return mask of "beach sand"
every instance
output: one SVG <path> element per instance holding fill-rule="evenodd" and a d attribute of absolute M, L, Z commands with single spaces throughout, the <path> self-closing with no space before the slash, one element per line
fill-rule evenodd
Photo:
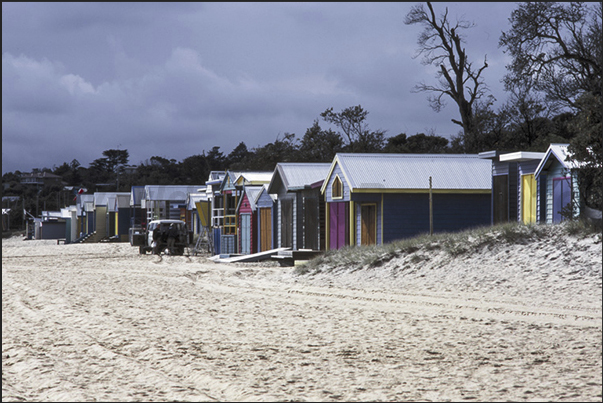
<path fill-rule="evenodd" d="M 601 237 L 574 238 L 560 233 L 549 240 L 523 245 L 486 247 L 481 251 L 452 258 L 441 251 L 418 250 L 413 256 L 402 256 L 379 267 L 297 276 L 292 268 L 269 264 L 217 264 L 201 256 L 165 256 L 142 255 L 127 243 L 107 243 L 56 245 L 56 241 L 27 240 L 17 237 L 2 240 L 2 401 L 456 401 L 602 401 L 602 340 Z"/>

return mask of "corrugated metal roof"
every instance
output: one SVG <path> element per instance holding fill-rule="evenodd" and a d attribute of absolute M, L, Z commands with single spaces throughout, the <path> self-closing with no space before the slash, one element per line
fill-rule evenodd
<path fill-rule="evenodd" d="M 130 193 L 128 192 L 95 192 L 94 195 L 94 205 L 97 206 L 108 206 L 112 201 L 114 204 L 114 200 L 117 195 L 125 195 L 130 198 Z"/>
<path fill-rule="evenodd" d="M 479 158 L 478 154 L 337 154 L 333 163 L 339 163 L 349 184 L 353 191 L 363 189 L 429 189 L 429 177 L 432 177 L 432 189 L 476 190 L 491 189 L 491 160 Z"/>
<path fill-rule="evenodd" d="M 145 200 L 166 201 L 186 201 L 187 197 L 189 193 L 198 193 L 197 189 L 203 186 L 201 185 L 192 185 L 188 186 L 184 185 L 145 185 Z"/>
<path fill-rule="evenodd" d="M 331 164 L 329 163 L 278 163 L 276 170 L 278 171 L 286 191 L 297 190 L 302 189 L 306 186 L 308 186 L 325 179 L 328 174 Z"/>

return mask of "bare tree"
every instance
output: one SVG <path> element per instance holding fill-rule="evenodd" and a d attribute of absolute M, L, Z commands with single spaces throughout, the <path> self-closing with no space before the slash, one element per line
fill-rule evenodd
<path fill-rule="evenodd" d="M 418 84 L 415 88 L 416 92 L 430 92 L 434 94 L 429 99 L 431 107 L 438 113 L 445 104 L 445 98 L 450 97 L 458 106 L 460 120 L 451 120 L 463 128 L 466 151 L 475 151 L 479 145 L 478 138 L 479 134 L 475 124 L 474 114 L 476 102 L 486 96 L 488 89 L 482 78 L 482 73 L 488 66 L 486 56 L 480 67 L 475 68 L 468 58 L 460 30 L 472 28 L 474 24 L 461 20 L 452 25 L 449 20 L 447 7 L 441 16 L 437 17 L 431 3 L 427 1 L 427 11 L 422 4 L 412 7 L 405 19 L 406 25 L 419 24 L 424 25 L 424 30 L 420 35 L 418 41 L 419 48 L 416 57 L 423 55 L 422 64 L 427 65 L 436 65 L 439 69 L 437 75 L 439 81 L 438 85 Z"/>

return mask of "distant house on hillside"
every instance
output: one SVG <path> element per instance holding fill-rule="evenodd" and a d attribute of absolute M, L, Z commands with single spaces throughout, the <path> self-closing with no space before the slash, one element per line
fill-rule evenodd
<path fill-rule="evenodd" d="M 426 154 L 336 154 L 321 189 L 326 201 L 326 237 L 328 249 L 337 249 L 347 245 L 383 244 L 399 239 L 430 232 L 429 206 L 430 176 L 432 180 L 433 232 L 454 231 L 491 224 L 491 162 L 476 155 Z"/>
<path fill-rule="evenodd" d="M 31 173 L 22 173 L 20 176 L 20 183 L 24 185 L 28 185 L 47 186 L 56 185 L 63 186 L 62 177 L 48 172 L 35 171 Z"/>

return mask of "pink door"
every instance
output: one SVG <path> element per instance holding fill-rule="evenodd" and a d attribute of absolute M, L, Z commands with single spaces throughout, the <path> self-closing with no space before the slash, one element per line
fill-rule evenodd
<path fill-rule="evenodd" d="M 329 203 L 329 249 L 338 249 L 346 245 L 347 245 L 348 233 L 348 202 L 337 202 L 333 203 Z"/>

